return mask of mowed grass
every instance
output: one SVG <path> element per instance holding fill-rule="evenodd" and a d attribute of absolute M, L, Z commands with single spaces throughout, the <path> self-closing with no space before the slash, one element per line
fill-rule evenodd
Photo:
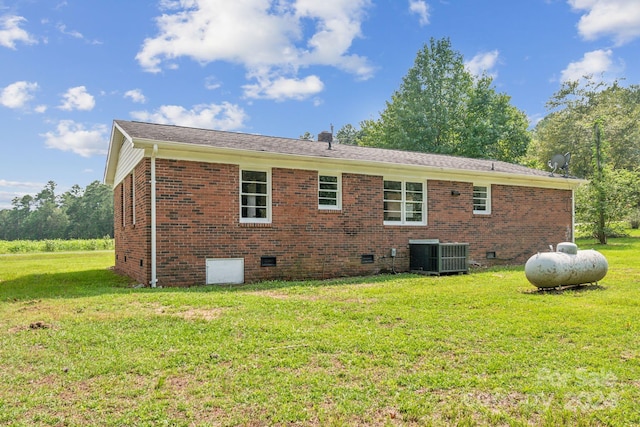
<path fill-rule="evenodd" d="M 394 425 L 626 426 L 640 423 L 640 234 L 613 240 L 604 248 L 582 240 L 579 247 L 599 249 L 609 260 L 609 272 L 599 285 L 561 292 L 539 292 L 526 280 L 522 267 L 484 270 L 458 276 L 429 277 L 404 274 L 317 282 L 274 282 L 236 287 L 195 287 L 187 289 L 136 289 L 110 271 L 114 252 L 95 252 L 0 255 L 0 425 L 20 426 L 131 425 L 145 426 L 274 425 Z"/>

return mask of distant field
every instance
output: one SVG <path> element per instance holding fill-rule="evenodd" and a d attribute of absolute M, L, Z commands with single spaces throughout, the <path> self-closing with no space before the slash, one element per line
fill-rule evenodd
<path fill-rule="evenodd" d="M 87 239 L 65 240 L 57 239 L 36 241 L 26 240 L 6 241 L 0 240 L 0 254 L 19 253 L 48 252 L 75 251 L 110 250 L 114 250 L 114 240 L 111 238 L 104 238 L 100 239 Z"/>
<path fill-rule="evenodd" d="M 235 287 L 196 287 L 185 289 L 136 289 L 108 269 L 114 262 L 113 251 L 0 255 L 0 426 L 124 426 L 297 425 L 308 426 L 379 425 L 640 426 L 640 236 L 636 232 L 631 238 L 612 239 L 605 248 L 581 239 L 579 247 L 599 249 L 609 260 L 610 272 L 599 285 L 561 292 L 540 292 L 526 281 L 522 267 L 482 270 L 461 276 L 427 277 L 406 274 L 314 282 L 273 282 Z"/>

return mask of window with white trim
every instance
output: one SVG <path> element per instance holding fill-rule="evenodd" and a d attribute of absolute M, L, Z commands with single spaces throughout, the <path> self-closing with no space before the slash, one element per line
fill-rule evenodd
<path fill-rule="evenodd" d="M 473 185 L 473 214 L 483 214 L 487 215 L 491 213 L 491 187 L 486 185 Z"/>
<path fill-rule="evenodd" d="M 391 225 L 422 225 L 426 224 L 425 184 L 423 182 L 411 181 L 406 181 L 384 180 L 384 224 Z"/>
<path fill-rule="evenodd" d="M 265 171 L 247 170 L 241 170 L 240 208 L 241 210 L 240 221 L 247 223 L 270 223 L 271 217 L 270 172 Z"/>
<path fill-rule="evenodd" d="M 319 173 L 318 178 L 318 208 L 322 210 L 341 210 L 341 175 Z"/>

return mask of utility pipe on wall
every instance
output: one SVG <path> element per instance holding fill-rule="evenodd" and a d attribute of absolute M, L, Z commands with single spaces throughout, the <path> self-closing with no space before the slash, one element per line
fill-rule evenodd
<path fill-rule="evenodd" d="M 151 279 L 150 284 L 152 288 L 155 288 L 157 283 L 157 264 L 156 229 L 156 166 L 155 162 L 158 149 L 157 144 L 154 144 L 151 159 Z"/>

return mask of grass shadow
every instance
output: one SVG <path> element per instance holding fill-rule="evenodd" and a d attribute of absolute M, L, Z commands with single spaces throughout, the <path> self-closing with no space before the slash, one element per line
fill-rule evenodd
<path fill-rule="evenodd" d="M 46 298 L 72 298 L 96 296 L 106 294 L 132 292 L 131 282 L 128 278 L 118 275 L 110 269 L 93 269 L 81 271 L 54 273 L 39 273 L 23 275 L 15 279 L 0 281 L 0 301 L 13 302 Z"/>
<path fill-rule="evenodd" d="M 547 295 L 571 293 L 579 293 L 595 291 L 603 291 L 608 288 L 598 284 L 582 284 L 584 285 L 566 286 L 562 286 L 554 288 L 538 288 L 530 290 L 523 291 L 521 292 L 525 294 L 538 295 Z"/>
<path fill-rule="evenodd" d="M 70 272 L 29 274 L 10 280 L 0 281 L 0 302 L 15 302 L 42 299 L 56 299 L 89 297 L 110 294 L 141 293 L 176 293 L 245 292 L 283 289 L 299 287 L 303 286 L 307 288 L 339 286 L 366 282 L 371 283 L 383 282 L 395 278 L 421 277 L 412 273 L 385 274 L 328 279 L 324 280 L 270 281 L 232 285 L 196 285 L 185 287 L 163 287 L 153 288 L 136 286 L 137 282 L 116 273 L 110 268 Z"/>

